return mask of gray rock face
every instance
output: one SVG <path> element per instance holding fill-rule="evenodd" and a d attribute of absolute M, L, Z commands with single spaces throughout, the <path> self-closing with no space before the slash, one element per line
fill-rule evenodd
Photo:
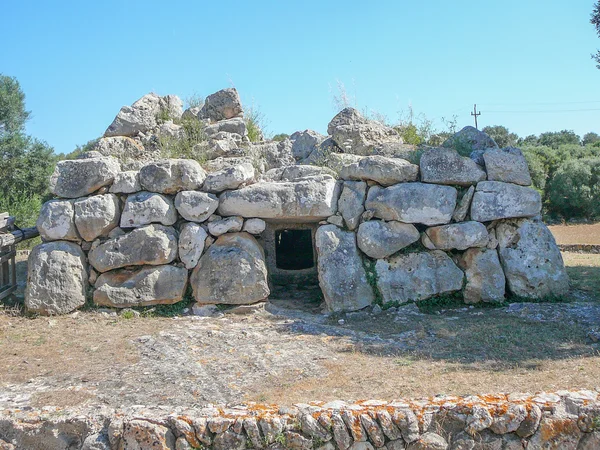
<path fill-rule="evenodd" d="M 345 108 L 332 119 L 328 126 L 328 134 L 331 135 L 337 146 L 344 150 L 345 153 L 350 153 L 360 155 L 370 155 L 376 153 L 383 145 L 391 143 L 402 144 L 402 139 L 397 131 L 378 122 L 365 119 L 355 108 Z"/>
<path fill-rule="evenodd" d="M 217 134 L 223 132 L 236 134 L 240 136 L 240 137 L 247 136 L 247 129 L 246 124 L 243 118 L 239 117 L 236 117 L 231 119 L 226 120 L 222 120 L 216 123 L 209 125 L 204 128 L 204 132 L 207 136 L 212 137 Z"/>
<path fill-rule="evenodd" d="M 123 170 L 138 170 L 146 163 L 160 158 L 160 151 L 146 148 L 135 140 L 129 137 L 123 136 L 116 136 L 112 137 L 105 137 L 98 140 L 91 150 L 98 152 L 104 156 L 112 156 L 118 160 Z"/>
<path fill-rule="evenodd" d="M 487 173 L 487 179 L 491 181 L 498 181 L 527 186 L 531 185 L 531 178 L 527 162 L 521 151 L 515 148 L 507 148 L 500 150 L 496 149 L 488 150 L 483 153 L 483 157 Z"/>
<path fill-rule="evenodd" d="M 224 192 L 220 197 L 219 214 L 226 216 L 239 216 L 249 218 L 276 219 L 309 219 L 314 220 L 325 219 L 337 212 L 337 203 L 340 189 L 336 180 L 331 177 L 325 176 L 307 179 L 297 182 L 285 182 L 281 183 L 267 182 L 260 182 L 238 190 Z"/>
<path fill-rule="evenodd" d="M 365 182 L 351 181 L 347 181 L 343 183 L 342 191 L 338 203 L 338 211 L 342 216 L 346 225 L 349 230 L 355 230 L 359 223 L 360 218 L 364 211 L 364 202 L 366 197 L 367 185 Z"/>
<path fill-rule="evenodd" d="M 461 130 L 447 140 L 441 145 L 444 147 L 458 149 L 459 148 L 468 153 L 472 151 L 482 151 L 493 148 L 497 149 L 499 147 L 492 138 L 485 133 L 471 126 L 466 126 Z"/>
<path fill-rule="evenodd" d="M 517 220 L 503 221 L 496 226 L 496 233 L 499 244 L 498 251 L 510 292 L 516 296 L 531 298 L 541 298 L 549 296 L 561 296 L 569 291 L 569 281 L 560 252 L 551 233 L 543 223 L 528 219 Z"/>
<path fill-rule="evenodd" d="M 318 279 L 329 311 L 355 311 L 370 305 L 374 300 L 374 295 L 371 287 L 368 283 L 362 261 L 357 249 L 355 233 L 344 231 L 334 225 L 320 226 L 316 233 L 316 246 L 318 253 Z"/>
<path fill-rule="evenodd" d="M 236 189 L 242 185 L 253 182 L 255 177 L 255 169 L 251 164 L 247 163 L 227 168 L 217 172 L 209 173 L 204 182 L 203 190 L 212 193 L 219 193 L 226 190 Z"/>
<path fill-rule="evenodd" d="M 489 236 L 486 228 L 482 223 L 470 221 L 428 228 L 425 233 L 428 237 L 436 249 L 443 250 L 465 250 L 472 247 L 484 247 L 488 244 Z"/>
<path fill-rule="evenodd" d="M 94 192 L 102 187 L 112 183 L 117 173 L 121 170 L 118 161 L 111 157 L 101 157 L 85 158 L 80 159 L 59 161 L 50 180 L 50 191 L 57 196 L 67 198 L 77 198 L 86 196 Z"/>
<path fill-rule="evenodd" d="M 178 246 L 180 260 L 185 265 L 186 269 L 193 269 L 197 264 L 203 252 L 205 246 L 205 242 L 208 235 L 206 231 L 199 225 L 192 222 L 183 224 L 180 231 Z"/>
<path fill-rule="evenodd" d="M 167 194 L 174 194 L 183 190 L 193 190 L 200 189 L 206 177 L 206 173 L 197 161 L 186 159 L 169 159 L 150 163 L 142 167 L 140 170 L 139 178 L 141 186 L 147 191 Z"/>
<path fill-rule="evenodd" d="M 301 131 L 297 131 L 290 136 L 290 140 L 292 141 L 292 154 L 296 161 L 300 161 L 309 157 L 326 138 L 326 137 L 312 130 L 308 130 Z"/>
<path fill-rule="evenodd" d="M 230 233 L 219 237 L 207 250 L 192 273 L 190 280 L 196 301 L 202 304 L 250 304 L 267 299 L 270 292 L 267 281 L 267 271 L 262 248 L 254 238 L 247 233 Z"/>
<path fill-rule="evenodd" d="M 56 241 L 40 244 L 31 251 L 28 261 L 28 277 L 25 292 L 25 305 L 29 311 L 35 312 L 43 315 L 66 314 L 85 304 L 88 282 L 88 275 L 85 255 L 81 248 L 76 244 L 63 241 Z"/>
<path fill-rule="evenodd" d="M 292 154 L 292 142 L 286 139 L 286 140 L 279 142 L 271 142 L 252 144 L 249 147 L 247 153 L 262 161 L 265 171 L 274 168 L 290 166 L 296 164 Z"/>
<path fill-rule="evenodd" d="M 441 436 L 435 433 L 431 432 L 427 432 L 420 436 L 417 441 L 411 443 L 407 446 L 407 450 L 444 450 L 448 449 L 448 444 L 445 439 Z"/>
<path fill-rule="evenodd" d="M 254 235 L 259 235 L 264 231 L 266 227 L 266 222 L 261 219 L 256 218 L 252 218 L 245 221 L 243 228 L 242 230 Z"/>
<path fill-rule="evenodd" d="M 104 133 L 104 137 L 117 136 L 134 136 L 140 133 L 146 133 L 156 127 L 157 123 L 156 118 L 160 111 L 160 97 L 152 93 L 144 96 L 138 100 L 131 106 L 123 106 L 112 123 Z"/>
<path fill-rule="evenodd" d="M 327 176 L 335 178 L 336 175 L 334 171 L 325 167 L 321 167 L 308 165 L 293 165 L 284 167 L 276 168 L 270 170 L 262 177 L 261 181 L 282 182 L 293 182 L 302 180 Z"/>
<path fill-rule="evenodd" d="M 100 236 L 105 236 L 114 228 L 119 225 L 120 210 L 119 198 L 114 194 L 106 194 L 94 196 L 79 200 L 74 202 L 75 216 L 75 223 L 80 236 L 85 240 L 90 242 Z"/>
<path fill-rule="evenodd" d="M 183 114 L 183 102 L 178 96 L 174 95 L 167 95 L 160 97 L 159 105 L 161 109 L 167 112 L 169 118 L 172 120 L 181 118 Z"/>
<path fill-rule="evenodd" d="M 42 239 L 46 241 L 60 240 L 79 241 L 80 237 L 77 231 L 74 220 L 74 208 L 72 200 L 50 200 L 42 206 L 36 225 Z"/>
<path fill-rule="evenodd" d="M 139 182 L 139 171 L 126 171 L 116 174 L 113 183 L 110 188 L 109 192 L 114 193 L 128 194 L 137 192 L 142 190 L 141 186 Z"/>
<path fill-rule="evenodd" d="M 128 266 L 141 265 L 161 265 L 171 263 L 177 257 L 177 235 L 173 228 L 160 225 L 149 225 L 135 229 L 127 234 L 108 240 L 91 250 L 88 255 L 90 264 L 99 272 L 103 272 Z"/>
<path fill-rule="evenodd" d="M 435 225 L 449 223 L 456 205 L 457 193 L 456 189 L 452 187 L 421 183 L 403 183 L 385 188 L 375 186 L 370 188 L 367 197 L 365 208 L 374 211 L 374 216 L 384 220 L 393 220 L 408 223 L 421 223 L 427 225 Z"/>
<path fill-rule="evenodd" d="M 121 269 L 104 273 L 99 276 L 95 284 L 94 301 L 97 304 L 111 307 L 122 308 L 160 304 L 172 304 L 182 300 L 187 282 L 188 273 L 186 269 L 170 265 L 165 265 L 128 269 Z"/>
<path fill-rule="evenodd" d="M 343 166 L 340 171 L 340 178 L 348 180 L 372 180 L 384 186 L 388 186 L 399 183 L 404 182 L 416 181 L 419 173 L 419 166 L 402 159 L 391 158 L 375 155 L 362 158 L 358 161 Z"/>
<path fill-rule="evenodd" d="M 214 221 L 208 223 L 208 229 L 211 235 L 216 237 L 229 232 L 238 232 L 242 230 L 243 225 L 244 221 L 242 217 L 234 216 L 223 219 Z"/>
<path fill-rule="evenodd" d="M 501 219 L 511 218 L 532 217 L 538 215 L 541 210 L 541 198 L 539 193 L 533 189 L 512 184 L 494 181 L 487 181 L 478 183 L 473 199 L 471 207 L 471 218 L 476 221 L 483 222 Z"/>
<path fill-rule="evenodd" d="M 125 228 L 138 227 L 154 223 L 160 223 L 167 226 L 172 225 L 177 221 L 177 214 L 171 199 L 163 195 L 152 192 L 143 191 L 128 196 L 121 216 L 120 227 Z"/>
<path fill-rule="evenodd" d="M 455 185 L 466 186 L 475 184 L 486 179 L 486 174 L 484 170 L 471 159 L 467 157 L 460 156 L 456 150 L 448 148 L 434 148 L 426 150 L 420 159 L 421 177 L 422 182 L 449 185 Z"/>
<path fill-rule="evenodd" d="M 471 248 L 464 252 L 458 259 L 459 266 L 465 271 L 466 279 L 466 283 L 463 293 L 464 302 L 471 304 L 481 302 L 499 302 L 504 299 L 506 282 L 502 268 L 497 253 L 495 249 L 487 249 Z"/>
<path fill-rule="evenodd" d="M 175 198 L 175 206 L 180 215 L 189 221 L 196 222 L 203 222 L 209 218 L 216 210 L 219 205 L 219 200 L 215 195 L 202 192 L 192 191 L 182 191 L 177 194 Z"/>
<path fill-rule="evenodd" d="M 452 219 L 455 222 L 460 222 L 465 220 L 471 206 L 472 199 L 475 192 L 475 186 L 470 186 L 468 190 L 464 193 L 457 205 L 457 206 L 453 214 Z"/>
<path fill-rule="evenodd" d="M 443 251 L 432 251 L 428 252 L 411 253 L 378 260 L 375 267 L 378 278 L 377 285 L 385 303 L 397 301 L 401 302 L 424 300 L 433 296 L 461 290 L 463 282 L 463 273 Z"/>
<path fill-rule="evenodd" d="M 206 118 L 215 121 L 219 121 L 236 117 L 243 115 L 242 105 L 237 90 L 234 88 L 227 88 L 229 89 L 224 89 L 208 96 L 205 100 L 205 102 L 199 113 L 199 118 Z"/>
<path fill-rule="evenodd" d="M 358 247 L 368 256 L 377 259 L 385 258 L 393 254 L 419 240 L 420 234 L 416 228 L 411 224 L 406 224 L 394 221 L 388 222 L 374 220 L 361 223 L 358 229 L 357 238 Z"/>

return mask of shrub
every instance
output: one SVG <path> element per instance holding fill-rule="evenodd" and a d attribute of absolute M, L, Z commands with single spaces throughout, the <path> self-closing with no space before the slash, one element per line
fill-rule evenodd
<path fill-rule="evenodd" d="M 263 141 L 264 139 L 262 130 L 265 129 L 265 116 L 257 107 L 251 106 L 247 112 L 245 118 L 249 141 L 254 143 Z"/>
<path fill-rule="evenodd" d="M 162 136 L 159 138 L 158 145 L 162 156 L 166 158 L 176 158 L 193 159 L 203 164 L 206 159 L 205 145 L 207 138 L 204 132 L 202 123 L 196 118 L 185 118 L 180 121 L 184 131 L 183 137 Z"/>
<path fill-rule="evenodd" d="M 548 184 L 547 194 L 549 211 L 567 218 L 582 217 L 600 217 L 600 158 L 583 158 L 585 159 L 568 160 L 559 167 Z"/>
<path fill-rule="evenodd" d="M 272 140 L 278 142 L 284 141 L 286 139 L 290 137 L 291 136 L 285 133 L 281 133 L 273 136 Z"/>

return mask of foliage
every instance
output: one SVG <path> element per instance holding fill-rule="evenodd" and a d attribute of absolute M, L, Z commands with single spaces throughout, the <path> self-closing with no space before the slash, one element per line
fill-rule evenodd
<path fill-rule="evenodd" d="M 590 21 L 595 27 L 597 33 L 600 38 L 600 0 L 594 6 Z M 594 55 L 593 53 L 592 58 L 596 61 L 598 69 L 600 69 L 600 50 Z"/>
<path fill-rule="evenodd" d="M 86 144 L 76 146 L 75 150 L 65 155 L 62 154 L 58 156 L 60 160 L 70 160 L 78 158 L 81 154 L 92 151 L 95 145 L 99 140 L 99 138 L 88 141 Z"/>
<path fill-rule="evenodd" d="M 600 135 L 594 132 L 590 132 L 588 133 L 587 133 L 583 136 L 582 143 L 584 146 L 589 145 L 593 145 L 599 143 L 600 143 Z"/>
<path fill-rule="evenodd" d="M 25 97 L 16 78 L 7 76 L 0 74 L 0 135 L 13 133 L 17 133 L 22 131 L 26 122 L 30 116 L 30 112 L 25 110 Z"/>
<path fill-rule="evenodd" d="M 184 101 L 185 105 L 185 109 L 194 108 L 201 108 L 204 104 L 204 98 L 197 93 L 195 91 L 194 93 L 187 97 L 186 97 Z"/>
<path fill-rule="evenodd" d="M 248 136 L 249 141 L 254 143 L 264 141 L 263 131 L 262 130 L 266 129 L 266 120 L 264 115 L 258 108 L 253 105 L 248 110 L 245 115 L 245 119 Z"/>
<path fill-rule="evenodd" d="M 575 145 L 580 145 L 581 141 L 580 137 L 571 130 L 563 130 L 558 132 L 547 132 L 540 134 L 538 141 L 539 145 L 557 148 L 562 145 L 572 144 Z"/>
<path fill-rule="evenodd" d="M 548 196 L 550 212 L 555 213 L 567 218 L 576 217 L 600 217 L 600 158 L 594 158 L 574 159 L 566 161 L 559 167 L 548 185 Z"/>
<path fill-rule="evenodd" d="M 273 141 L 280 142 L 290 137 L 291 136 L 285 133 L 280 133 L 275 135 L 272 138 Z"/>
<path fill-rule="evenodd" d="M 482 131 L 489 136 L 493 138 L 500 148 L 509 147 L 513 147 L 517 145 L 518 135 L 509 131 L 506 127 L 498 125 L 488 126 L 484 127 Z"/>
<path fill-rule="evenodd" d="M 167 136 L 162 136 L 159 138 L 158 145 L 162 156 L 166 158 L 173 158 L 194 159 L 201 163 L 205 162 L 206 158 L 205 149 L 205 145 L 207 138 L 203 130 L 203 126 L 201 121 L 194 117 L 183 118 L 180 122 L 183 128 L 183 136 L 179 137 Z"/>

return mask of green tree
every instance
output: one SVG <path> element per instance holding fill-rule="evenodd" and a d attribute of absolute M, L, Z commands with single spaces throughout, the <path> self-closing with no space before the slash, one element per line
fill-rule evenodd
<path fill-rule="evenodd" d="M 600 158 L 587 158 L 583 159 L 575 159 L 567 161 L 560 166 L 548 186 L 548 195 L 550 211 L 567 218 L 575 217 L 594 218 L 600 216 Z"/>
<path fill-rule="evenodd" d="M 25 110 L 25 97 L 16 78 L 7 76 L 0 74 L 0 134 L 19 132 L 24 128 L 25 124 L 31 113 Z"/>
<path fill-rule="evenodd" d="M 492 137 L 499 147 L 503 148 L 506 147 L 512 147 L 516 146 L 519 139 L 518 135 L 514 133 L 509 132 L 507 128 L 503 126 L 496 125 L 494 126 L 488 126 L 484 127 L 482 131 Z"/>
<path fill-rule="evenodd" d="M 600 0 L 595 5 L 592 13 L 590 22 L 595 26 L 597 34 L 600 38 Z M 595 53 L 597 54 L 592 54 L 592 58 L 597 62 L 597 68 L 600 68 L 600 49 Z"/>
<path fill-rule="evenodd" d="M 546 132 L 541 134 L 539 138 L 539 145 L 557 148 L 562 145 L 572 144 L 576 145 L 580 145 L 581 141 L 580 137 L 571 130 L 563 130 L 558 132 Z"/>
<path fill-rule="evenodd" d="M 272 138 L 273 141 L 281 142 L 290 137 L 291 136 L 285 133 L 280 133 L 275 135 Z"/>
<path fill-rule="evenodd" d="M 600 135 L 594 132 L 588 132 L 590 133 L 586 133 L 583 137 L 582 143 L 584 146 L 587 145 L 593 145 L 600 142 Z"/>

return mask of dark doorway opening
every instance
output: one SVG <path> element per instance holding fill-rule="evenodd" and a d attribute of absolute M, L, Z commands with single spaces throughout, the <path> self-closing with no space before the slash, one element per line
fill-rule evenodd
<path fill-rule="evenodd" d="M 310 229 L 284 229 L 276 231 L 275 239 L 276 267 L 285 270 L 299 270 L 308 269 L 314 267 L 314 258 L 312 238 L 312 234 Z"/>

